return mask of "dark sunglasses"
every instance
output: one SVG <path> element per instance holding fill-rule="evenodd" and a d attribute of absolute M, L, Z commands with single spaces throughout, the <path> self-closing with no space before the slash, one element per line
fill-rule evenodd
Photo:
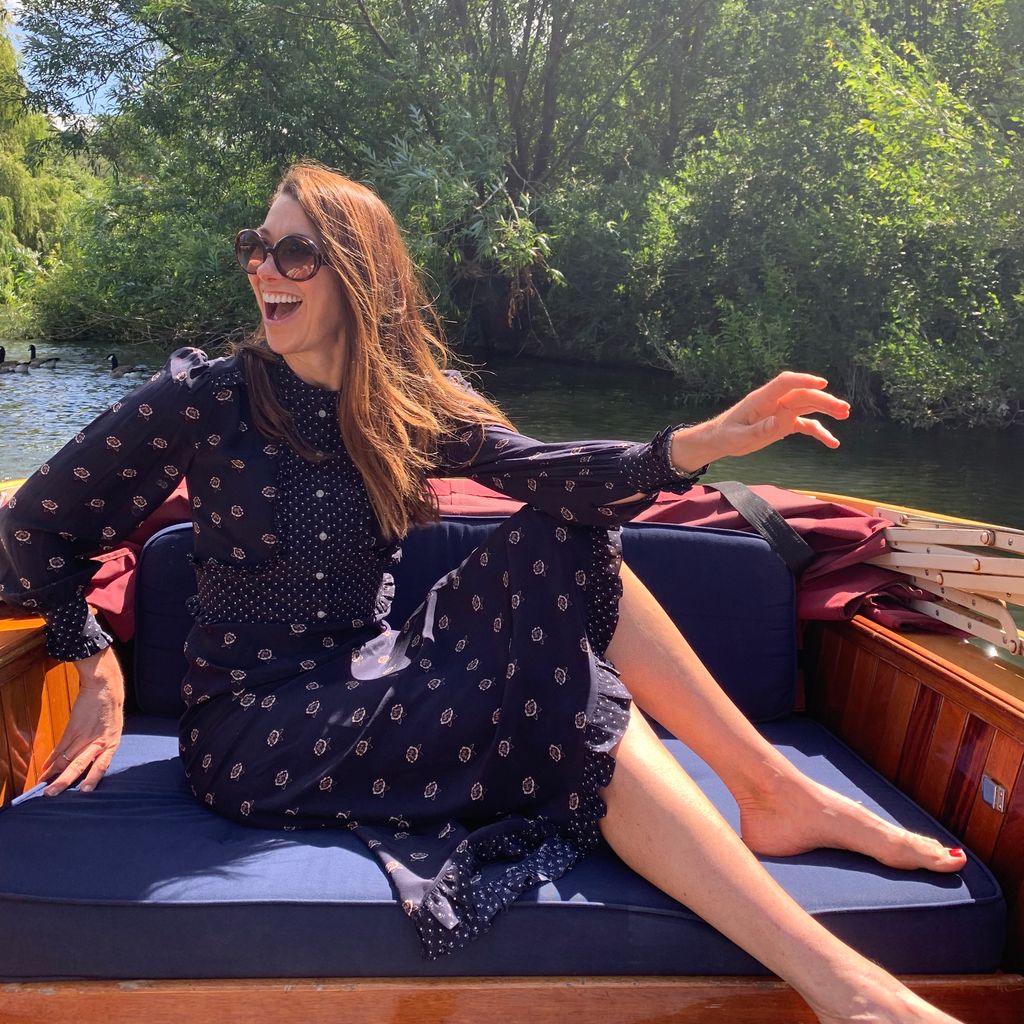
<path fill-rule="evenodd" d="M 307 281 L 315 275 L 323 264 L 323 255 L 315 242 L 305 236 L 294 234 L 284 236 L 274 245 L 270 245 L 255 229 L 244 229 L 237 234 L 234 243 L 234 249 L 237 261 L 242 269 L 249 275 L 255 275 L 269 254 L 273 257 L 275 266 L 281 275 L 293 281 Z"/>

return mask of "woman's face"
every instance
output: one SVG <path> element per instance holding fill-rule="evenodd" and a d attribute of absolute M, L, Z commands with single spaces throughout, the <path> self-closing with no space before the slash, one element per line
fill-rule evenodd
<path fill-rule="evenodd" d="M 343 364 L 346 322 L 342 286 L 335 272 L 325 264 L 314 277 L 306 281 L 294 281 L 280 274 L 272 258 L 268 255 L 255 274 L 248 277 L 261 312 L 269 348 L 282 356 L 299 375 L 310 382 L 337 389 Z M 293 196 L 281 195 L 272 204 L 261 226 L 257 230 L 271 246 L 287 234 L 301 234 L 321 244 L 316 229 Z"/>

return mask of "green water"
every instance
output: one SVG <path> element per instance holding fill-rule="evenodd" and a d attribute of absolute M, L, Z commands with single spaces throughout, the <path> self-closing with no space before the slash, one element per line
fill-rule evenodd
<path fill-rule="evenodd" d="M 843 445 L 835 452 L 805 437 L 792 437 L 764 451 L 713 465 L 707 479 L 730 479 L 844 493 L 1024 528 L 1024 431 L 952 430 L 915 431 L 858 415 L 856 408 L 850 419 L 831 428 Z M 686 403 L 673 379 L 650 372 L 555 364 L 523 359 L 501 359 L 482 367 L 481 382 L 523 432 L 549 441 L 580 438 L 647 439 L 666 423 L 700 420 L 720 410 Z M 26 476 L 103 408 L 139 383 L 111 378 L 105 360 L 110 347 L 83 347 L 52 343 L 40 346 L 40 355 L 60 355 L 58 368 L 0 377 L 0 422 L 4 428 L 0 448 L 0 478 Z M 116 353 L 122 363 L 141 363 L 155 371 L 166 358 L 156 349 L 133 348 Z M 7 343 L 8 361 L 27 358 L 27 346 Z"/>

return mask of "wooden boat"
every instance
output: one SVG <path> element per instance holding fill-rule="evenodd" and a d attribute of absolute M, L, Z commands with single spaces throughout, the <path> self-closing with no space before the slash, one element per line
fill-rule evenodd
<path fill-rule="evenodd" d="M 973 645 L 949 636 L 899 634 L 860 617 L 844 623 L 802 622 L 799 632 L 799 681 L 792 711 L 842 741 L 882 778 L 945 826 L 998 881 L 1007 905 L 998 923 L 954 936 L 929 927 L 937 954 L 956 939 L 967 951 L 996 943 L 997 955 L 986 971 L 962 972 L 945 966 L 900 974 L 913 990 L 969 1024 L 1020 1024 L 1024 1019 L 1024 669 L 1011 659 L 995 659 Z M 0 954 L 0 1021 L 97 1022 L 174 1021 L 204 1017 L 225 1021 L 331 1021 L 475 1022 L 493 1016 L 550 1024 L 598 1019 L 625 1022 L 776 1022 L 813 1022 L 813 1014 L 786 984 L 765 975 L 652 970 L 627 960 L 603 972 L 517 973 L 502 962 L 473 961 L 473 976 L 345 976 L 277 976 L 273 974 L 198 978 L 113 971 L 103 978 L 76 971 L 82 944 L 64 946 L 64 927 L 45 934 L 24 928 L 23 944 L 49 942 L 68 966 L 62 973 L 22 976 L 9 965 L 32 961 L 12 946 Z M 41 620 L 10 611 L 0 622 L 0 794 L 5 805 L 33 789 L 40 764 L 61 734 L 78 687 L 73 667 L 52 662 L 44 651 Z M 687 566 L 711 543 L 715 573 L 722 563 L 722 531 L 663 527 L 637 533 L 637 541 L 656 545 L 657 562 L 676 550 Z M 29 800 L 0 814 L 0 901 L 8 866 L 24 855 L 3 827 Z M 160 959 L 159 949 L 133 950 L 125 943 L 124 958 L 134 964 Z M 886 924 L 896 935 L 914 908 L 896 906 Z M 222 944 L 241 941 L 224 909 Z M 754 555 L 762 540 L 743 535 L 741 557 Z M 880 873 L 862 859 L 865 886 Z M 155 642 L 152 629 L 136 641 L 142 647 Z M 668 558 L 670 576 L 677 580 L 681 569 Z M 106 924 L 96 915 L 97 942 Z M 156 591 L 172 586 L 161 576 Z"/>

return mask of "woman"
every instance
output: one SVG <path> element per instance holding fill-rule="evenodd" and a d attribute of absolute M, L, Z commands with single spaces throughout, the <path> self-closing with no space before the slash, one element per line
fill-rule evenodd
<path fill-rule="evenodd" d="M 394 222 L 374 193 L 318 165 L 303 162 L 285 175 L 260 229 L 240 232 L 235 246 L 263 317 L 258 337 L 225 360 L 181 349 L 153 379 L 98 418 L 26 483 L 0 519 L 3 598 L 44 612 L 51 654 L 77 663 L 82 686 L 67 729 L 41 770 L 53 797 L 83 775 L 84 792 L 98 784 L 119 744 L 124 688 L 117 662 L 81 595 L 94 567 L 82 557 L 123 537 L 187 472 L 195 533 L 198 620 L 188 639 L 179 750 L 194 795 L 217 812 L 259 827 L 348 827 L 380 858 L 431 957 L 465 945 L 527 887 L 565 873 L 603 835 L 627 864 L 695 911 L 797 988 L 823 1021 L 951 1022 L 812 920 L 766 874 L 751 852 L 783 856 L 822 846 L 856 849 L 892 866 L 954 872 L 965 864 L 962 852 L 904 832 L 804 777 L 766 742 L 723 695 L 668 618 L 620 559 L 616 526 L 644 508 L 658 489 L 689 487 L 710 459 L 754 451 L 796 431 L 839 446 L 814 413 L 846 418 L 849 405 L 825 392 L 822 378 L 787 372 L 708 423 L 663 430 L 649 445 L 599 442 L 545 446 L 515 433 L 499 411 L 439 365 L 447 354 Z M 386 624 L 394 584 L 386 570 L 409 526 L 432 518 L 425 477 L 468 475 L 529 503 L 431 590 L 401 630 Z M 742 840 L 727 826 L 633 708 L 633 701 L 672 730 L 721 775 L 742 808 Z"/>

